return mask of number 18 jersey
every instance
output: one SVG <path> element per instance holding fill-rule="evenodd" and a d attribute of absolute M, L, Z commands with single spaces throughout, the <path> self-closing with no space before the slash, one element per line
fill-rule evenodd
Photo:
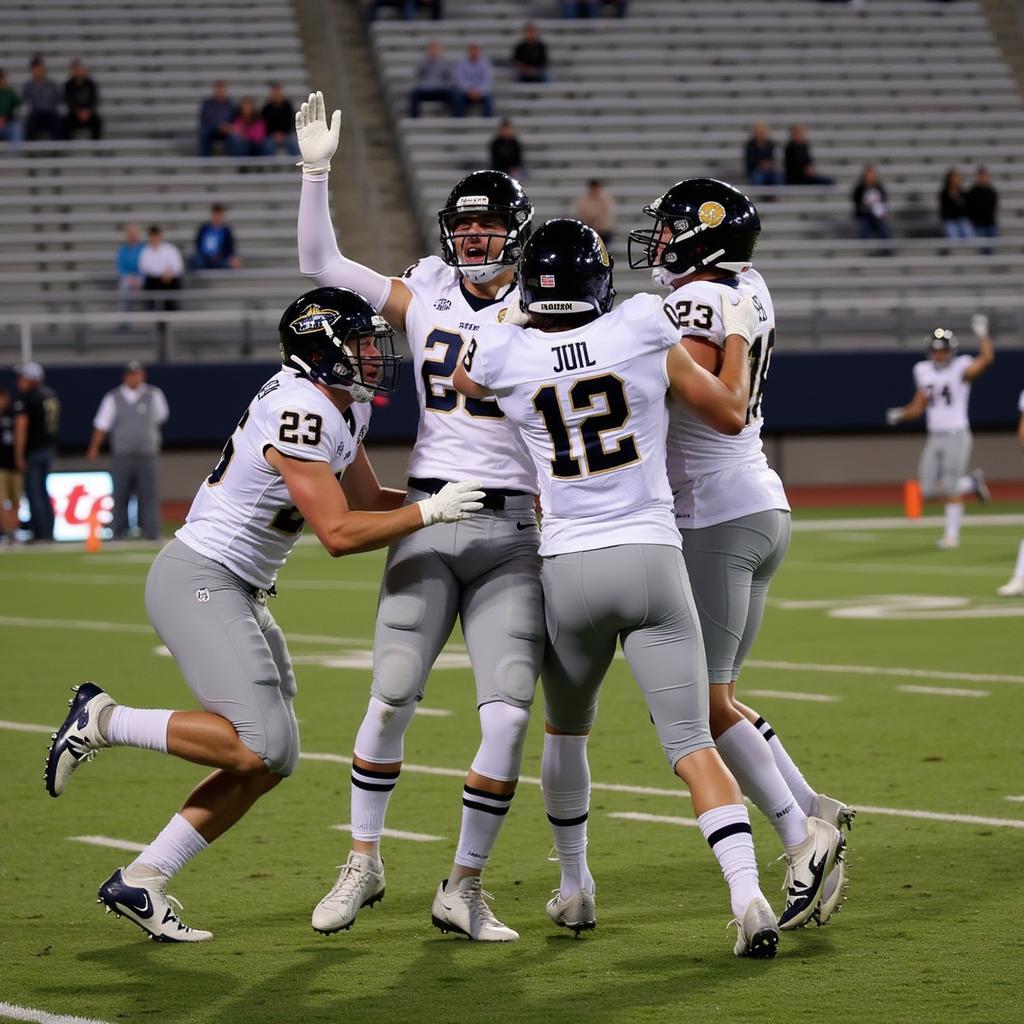
<path fill-rule="evenodd" d="M 759 327 L 750 348 L 751 389 L 745 427 L 738 435 L 724 435 L 702 421 L 692 412 L 675 402 L 671 403 L 667 442 L 668 474 L 674 497 L 677 524 L 681 529 L 706 527 L 759 512 L 790 507 L 780 478 L 768 465 L 761 439 L 763 394 L 775 339 L 775 320 L 772 299 L 762 276 L 752 269 L 739 274 L 731 283 L 695 281 L 684 284 L 667 298 L 664 306 L 682 334 L 702 337 L 719 349 L 724 349 L 725 335 L 721 314 L 722 291 L 735 289 L 752 296 L 759 311 Z"/>

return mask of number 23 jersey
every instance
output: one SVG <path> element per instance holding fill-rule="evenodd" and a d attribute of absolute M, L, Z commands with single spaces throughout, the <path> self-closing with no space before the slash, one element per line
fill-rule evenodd
<path fill-rule="evenodd" d="M 790 508 L 780 477 L 768 465 L 761 439 L 763 393 L 775 338 L 775 320 L 772 299 L 762 276 L 752 269 L 738 275 L 734 286 L 705 280 L 686 283 L 666 298 L 665 309 L 678 325 L 680 334 L 702 337 L 719 349 L 724 348 L 724 328 L 721 316 L 721 291 L 734 288 L 753 297 L 759 312 L 759 327 L 750 348 L 751 389 L 745 428 L 738 435 L 723 435 L 676 402 L 670 404 L 667 450 L 668 477 L 673 492 L 677 525 L 682 529 L 707 527 L 766 510 Z"/>
<path fill-rule="evenodd" d="M 337 476 L 354 460 L 367 430 L 371 403 L 354 403 L 344 415 L 312 382 L 283 369 L 263 385 L 248 407 L 224 449 L 220 462 L 198 490 L 184 525 L 175 534 L 193 550 L 220 563 L 254 586 L 269 589 L 305 525 L 279 472 L 267 462 L 263 452 L 272 447 L 284 455 L 310 462 L 326 462 Z"/>

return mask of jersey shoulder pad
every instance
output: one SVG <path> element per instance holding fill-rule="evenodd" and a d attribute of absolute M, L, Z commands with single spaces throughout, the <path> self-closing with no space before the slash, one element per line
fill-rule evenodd
<path fill-rule="evenodd" d="M 681 336 L 689 335 L 707 339 L 720 347 L 724 345 L 724 326 L 721 314 L 722 291 L 731 287 L 709 281 L 693 281 L 685 284 L 671 293 L 664 303 L 664 311 Z"/>
<path fill-rule="evenodd" d="M 457 283 L 458 271 L 447 265 L 439 256 L 431 255 L 422 258 L 405 270 L 401 275 L 401 279 L 411 290 L 416 291 L 427 289 L 447 287 Z"/>
<path fill-rule="evenodd" d="M 974 362 L 974 357 L 966 353 L 957 356 L 954 362 L 954 366 L 965 370 Z"/>
<path fill-rule="evenodd" d="M 515 336 L 524 330 L 516 325 L 500 323 L 483 324 L 475 333 L 463 350 L 462 364 L 471 379 L 482 386 L 491 389 L 500 387 L 504 375 L 503 370 L 507 363 L 509 353 L 521 350 L 520 339 Z"/>
<path fill-rule="evenodd" d="M 340 413 L 334 404 L 312 384 L 303 378 L 293 378 L 256 401 L 254 424 L 263 434 L 263 444 L 269 444 L 285 455 L 307 461 L 331 461 L 339 440 Z"/>

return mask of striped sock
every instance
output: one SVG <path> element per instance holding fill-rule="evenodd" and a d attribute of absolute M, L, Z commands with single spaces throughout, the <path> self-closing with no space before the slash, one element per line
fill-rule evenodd
<path fill-rule="evenodd" d="M 760 894 L 758 872 L 748 813 L 743 804 L 719 806 L 699 816 L 698 826 L 719 862 L 725 879 L 730 888 L 730 899 L 733 913 L 738 919 L 742 917 L 751 900 Z"/>
<path fill-rule="evenodd" d="M 595 887 L 587 862 L 587 827 L 590 793 L 590 774 L 586 751 L 588 736 L 545 734 L 542 768 L 542 786 L 546 812 L 552 828 L 553 838 L 561 869 L 560 892 L 564 899 L 582 890 L 593 892 Z"/>
<path fill-rule="evenodd" d="M 805 815 L 812 816 L 817 813 L 817 793 L 809 786 L 799 769 L 790 757 L 772 727 L 760 716 L 754 725 L 768 744 L 776 764 L 785 781 Z"/>
<path fill-rule="evenodd" d="M 463 789 L 463 806 L 461 832 L 455 859 L 456 865 L 481 870 L 485 867 L 515 793 L 497 794 L 466 785 Z"/>
<path fill-rule="evenodd" d="M 353 764 L 351 774 L 351 832 L 353 839 L 365 842 L 379 843 L 382 834 L 385 816 L 390 797 L 400 775 L 400 771 L 387 772 L 362 768 Z"/>

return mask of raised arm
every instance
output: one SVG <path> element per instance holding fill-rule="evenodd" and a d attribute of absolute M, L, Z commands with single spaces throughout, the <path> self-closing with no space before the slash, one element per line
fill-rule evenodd
<path fill-rule="evenodd" d="M 977 314 L 972 317 L 972 329 L 979 342 L 979 352 L 964 372 L 964 380 L 971 382 L 975 380 L 991 366 L 995 359 L 994 348 L 988 332 L 988 317 L 983 314 Z"/>

